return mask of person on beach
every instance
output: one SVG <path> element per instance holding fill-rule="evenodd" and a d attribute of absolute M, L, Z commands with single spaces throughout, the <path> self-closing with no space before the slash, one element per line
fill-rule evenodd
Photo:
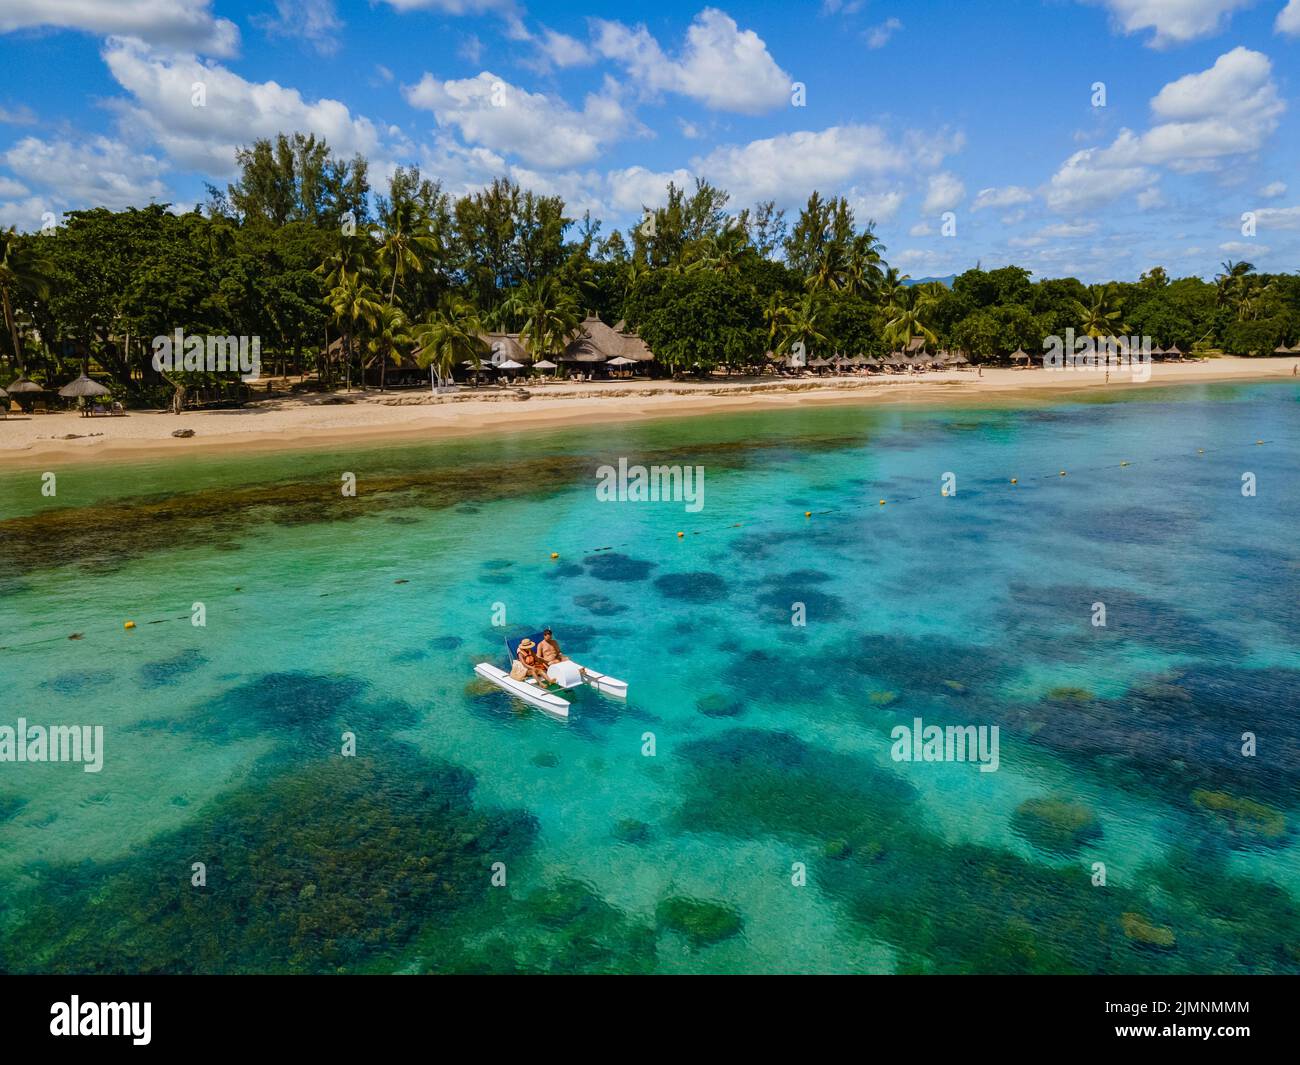
<path fill-rule="evenodd" d="M 539 684 L 545 686 L 550 682 L 546 670 L 546 664 L 534 653 L 535 643 L 529 639 L 524 639 L 519 644 L 516 656 L 517 660 L 524 668 L 525 676 L 535 676 Z"/>
<path fill-rule="evenodd" d="M 568 659 L 564 656 L 553 637 L 552 630 L 548 629 L 543 630 L 543 637 L 536 651 L 547 667 Z"/>

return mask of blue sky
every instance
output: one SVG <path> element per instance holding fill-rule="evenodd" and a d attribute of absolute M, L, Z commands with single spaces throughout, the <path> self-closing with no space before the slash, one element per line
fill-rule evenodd
<path fill-rule="evenodd" d="M 1156 263 L 1177 274 L 1213 275 L 1222 259 L 1248 259 L 1266 271 L 1300 267 L 1300 0 L 1003 0 L 997 4 L 878 0 L 726 4 L 630 1 L 604 7 L 520 0 L 0 0 L 0 223 L 29 231 L 70 208 L 168 202 L 187 207 L 203 197 L 204 182 L 231 179 L 234 146 L 281 131 L 314 130 L 343 152 L 367 155 L 376 186 L 395 165 L 414 163 L 458 193 L 504 174 L 621 227 L 661 200 L 666 182 L 702 176 L 732 191 L 734 208 L 773 198 L 793 216 L 811 189 L 848 196 L 862 219 L 875 218 L 890 261 L 916 277 L 1019 262 L 1040 277 L 1133 278 Z"/>

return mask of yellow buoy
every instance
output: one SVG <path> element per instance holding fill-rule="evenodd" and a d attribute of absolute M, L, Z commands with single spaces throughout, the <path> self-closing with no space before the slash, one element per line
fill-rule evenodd
<path fill-rule="evenodd" d="M 805 517 L 809 519 L 812 515 L 812 511 L 806 511 L 805 513 Z"/>
<path fill-rule="evenodd" d="M 1257 440 L 1256 443 L 1258 445 L 1263 445 L 1265 441 L 1261 440 Z"/>
<path fill-rule="evenodd" d="M 1131 464 L 1130 463 L 1129 461 L 1125 460 L 1120 463 L 1121 468 L 1122 467 L 1126 467 Z"/>
<path fill-rule="evenodd" d="M 1013 477 L 1010 481 L 1011 484 L 1014 485 L 1018 484 L 1018 479 Z"/>
<path fill-rule="evenodd" d="M 678 531 L 676 535 L 677 535 L 678 538 L 684 538 L 684 534 L 685 535 L 683 531 Z"/>
<path fill-rule="evenodd" d="M 1198 449 L 1198 454 L 1205 454 L 1204 449 Z"/>
<path fill-rule="evenodd" d="M 558 559 L 559 556 L 557 552 L 551 552 L 550 557 L 552 559 Z"/>
<path fill-rule="evenodd" d="M 1067 475 L 1066 471 L 1062 470 L 1061 470 L 1059 476 L 1063 477 Z"/>
<path fill-rule="evenodd" d="M 879 505 L 883 506 L 883 505 L 887 504 L 885 499 L 881 499 L 880 501 L 879 499 Z"/>
<path fill-rule="evenodd" d="M 124 621 L 124 629 L 128 630 L 136 628 L 136 623 L 130 620 Z"/>

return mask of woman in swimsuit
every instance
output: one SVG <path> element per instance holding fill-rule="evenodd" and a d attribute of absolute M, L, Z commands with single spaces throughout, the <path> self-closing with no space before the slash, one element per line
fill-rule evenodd
<path fill-rule="evenodd" d="M 528 675 L 535 676 L 539 684 L 543 686 L 549 685 L 549 678 L 547 674 L 545 663 L 533 653 L 534 643 L 529 639 L 523 639 L 519 645 L 517 651 L 517 659 L 524 667 Z"/>

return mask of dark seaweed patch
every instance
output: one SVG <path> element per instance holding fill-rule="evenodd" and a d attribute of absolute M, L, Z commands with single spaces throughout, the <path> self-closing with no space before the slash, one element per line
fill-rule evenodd
<path fill-rule="evenodd" d="M 575 596 L 573 600 L 577 606 L 597 616 L 615 616 L 626 612 L 630 608 L 599 594 L 585 594 Z"/>
<path fill-rule="evenodd" d="M 61 673 L 41 683 L 40 688 L 62 695 L 76 695 L 102 687 L 112 682 L 116 675 L 110 671 L 96 671 L 70 671 Z"/>
<path fill-rule="evenodd" d="M 174 685 L 183 678 L 203 667 L 210 660 L 196 649 L 185 649 L 167 658 L 146 663 L 139 668 L 140 685 L 147 689 Z"/>
<path fill-rule="evenodd" d="M 42 876 L 59 890 L 37 889 L 0 940 L 0 969 L 12 972 L 95 973 L 321 973 L 353 970 L 409 944 L 426 924 L 446 923 L 481 904 L 489 893 L 490 863 L 520 855 L 537 833 L 534 819 L 519 811 L 485 813 L 475 809 L 470 797 L 474 777 L 458 767 L 424 761 L 398 745 L 375 757 L 325 760 L 242 788 L 205 808 L 193 824 L 158 839 L 131 856 L 114 862 L 51 868 Z M 207 887 L 191 887 L 192 862 L 206 863 Z M 87 920 L 93 920 L 94 935 L 85 934 Z"/>
<path fill-rule="evenodd" d="M 636 582 L 648 579 L 656 564 L 648 561 L 636 559 L 618 552 L 612 552 L 589 556 L 583 561 L 590 575 L 600 580 L 616 582 Z"/>
<path fill-rule="evenodd" d="M 10 821 L 16 816 L 27 803 L 26 799 L 15 794 L 7 793 L 0 793 L 0 824 Z"/>
<path fill-rule="evenodd" d="M 1166 651 L 1202 656 L 1229 655 L 1237 658 L 1247 652 L 1239 642 L 1215 630 L 1173 604 L 1122 588 L 1069 585 L 1036 587 L 1018 583 L 1011 586 L 1010 630 L 1026 637 L 1056 636 L 1063 632 L 1077 633 L 1079 638 L 1105 644 L 1138 640 Z M 1092 622 L 1092 605 L 1097 602 L 1106 604 L 1106 625 L 1093 627 Z"/>
<path fill-rule="evenodd" d="M 667 597 L 685 602 L 695 603 L 716 602 L 726 597 L 728 591 L 726 582 L 715 574 L 704 572 L 662 574 L 653 581 L 656 590 Z"/>

